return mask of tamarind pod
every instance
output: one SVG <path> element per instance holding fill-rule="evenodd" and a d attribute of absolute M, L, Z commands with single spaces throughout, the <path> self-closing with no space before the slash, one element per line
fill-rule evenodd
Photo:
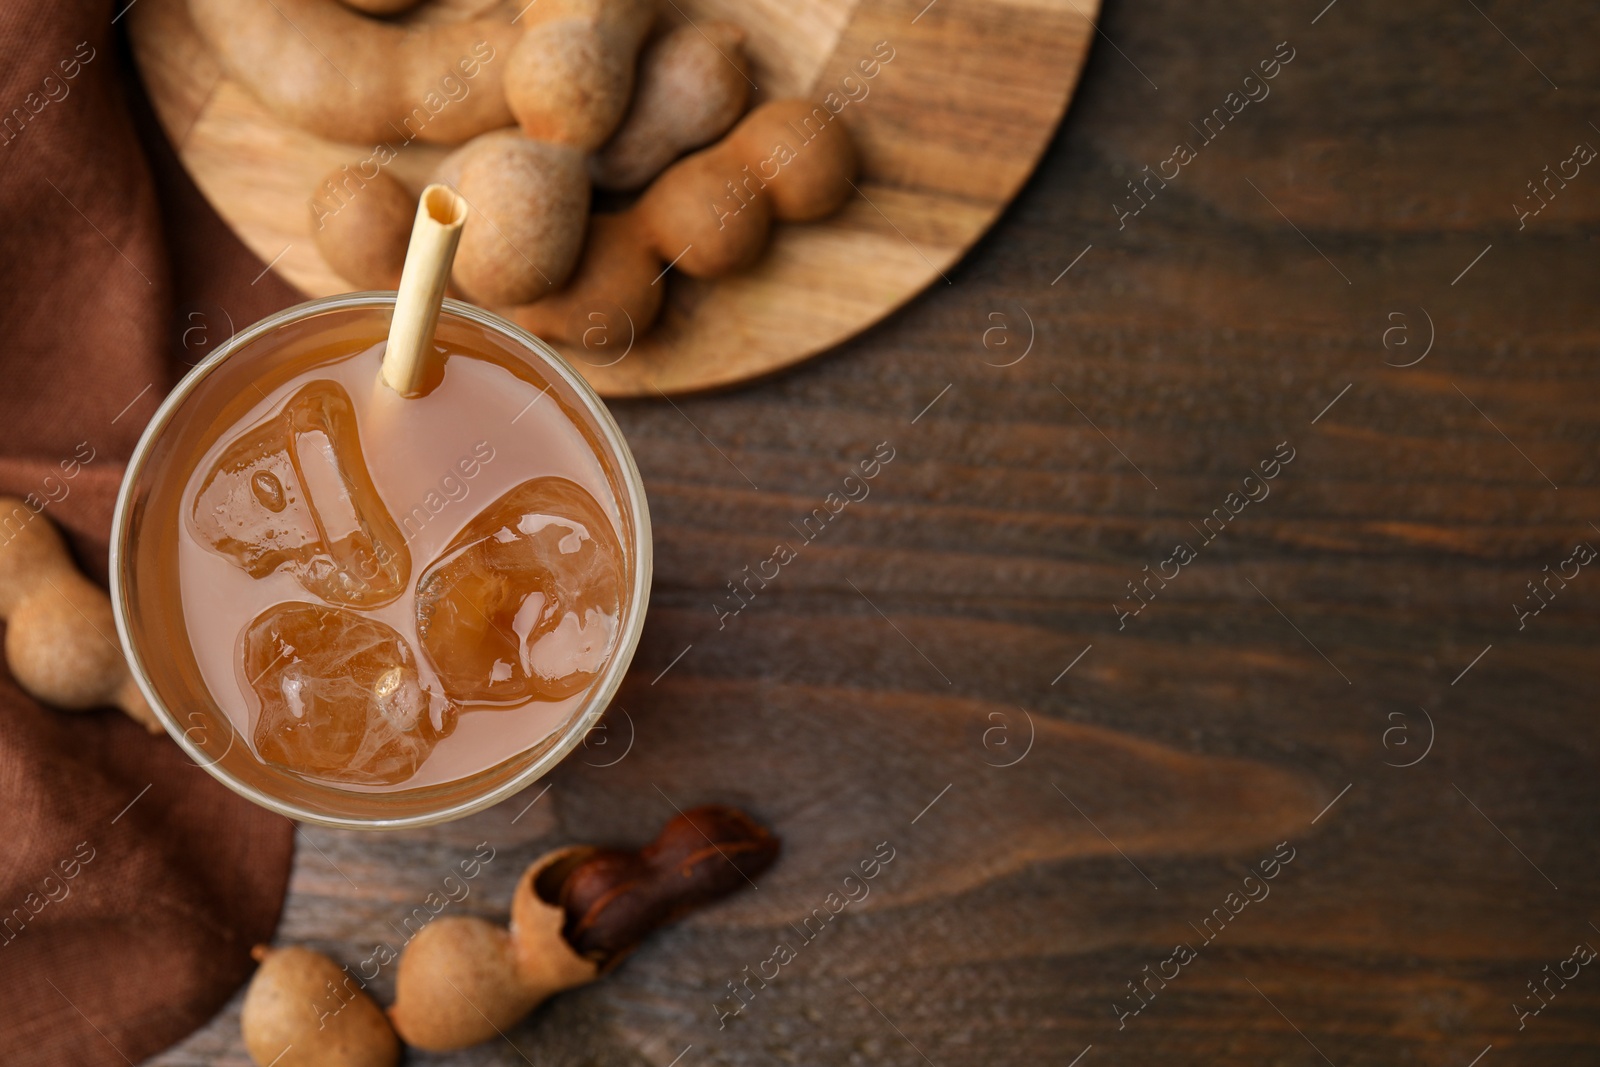
<path fill-rule="evenodd" d="M 651 0 L 547 0 L 539 5 L 538 21 L 529 27 L 507 61 L 505 90 L 510 109 L 526 136 L 591 152 L 611 137 L 632 99 L 637 55 L 657 15 Z"/>
<path fill-rule="evenodd" d="M 377 1004 L 352 980 L 352 976 L 323 954 L 296 945 L 275 949 L 257 945 L 251 955 L 261 964 L 250 984 L 241 1010 L 240 1027 L 246 1050 L 257 1067 L 396 1067 L 402 1052 L 397 1037 Z"/>
<path fill-rule="evenodd" d="M 772 221 L 811 221 L 838 209 L 850 192 L 858 161 L 847 131 L 830 112 L 801 99 L 768 102 L 749 113 L 723 140 L 672 165 L 645 191 L 636 208 L 658 255 L 693 277 L 710 278 L 750 265 L 764 249 Z"/>
<path fill-rule="evenodd" d="M 344 167 L 329 172 L 311 202 L 313 240 L 329 267 L 357 289 L 397 289 L 416 212 L 416 199 L 400 182 L 384 170 L 371 179 L 361 179 L 358 188 L 344 189 L 340 184 L 348 179 Z M 324 194 L 330 187 L 341 194 L 330 208 Z"/>
<path fill-rule="evenodd" d="M 530 303 L 564 285 L 580 254 L 589 209 L 590 187 L 582 153 L 571 147 L 531 140 L 511 129 L 481 136 L 460 153 L 457 190 L 468 203 L 470 214 L 462 233 L 452 273 L 453 281 L 471 300 L 490 306 Z"/>
<path fill-rule="evenodd" d="M 733 184 L 742 177 L 739 161 L 721 144 L 676 162 L 645 191 L 636 208 L 657 255 L 691 277 L 714 278 L 754 264 L 766 246 L 772 222 L 771 198 L 756 185 L 737 186 Z"/>
<path fill-rule="evenodd" d="M 859 158 L 848 132 L 839 119 L 823 106 L 804 99 L 785 99 L 766 103 L 752 111 L 726 138 L 732 152 L 764 182 L 776 219 L 793 222 L 815 221 L 837 211 L 854 190 L 852 183 L 859 170 Z"/>
<path fill-rule="evenodd" d="M 19 686 L 41 701 L 70 711 L 116 705 L 154 734 L 162 731 L 161 724 L 135 684 L 117 639 L 114 618 L 108 594 L 79 573 L 58 530 L 16 498 L 0 497 L 0 515 L 5 517 L 0 543 L 0 616 L 7 622 L 4 644 L 6 662 Z"/>
<path fill-rule="evenodd" d="M 683 153 L 704 146 L 725 134 L 745 110 L 751 88 L 743 45 L 747 34 L 739 27 L 726 21 L 715 20 L 675 28 L 647 45 L 640 57 L 637 85 L 631 106 L 613 136 L 589 162 L 595 185 L 606 189 L 633 190 L 644 186 Z"/>
<path fill-rule="evenodd" d="M 454 144 L 513 121 L 503 88 L 508 56 L 523 34 L 523 28 L 492 18 L 406 27 L 375 19 L 328 0 L 188 0 L 192 21 L 229 73 L 275 115 L 294 126 L 330 140 L 353 143 L 416 139 L 432 143 Z"/>
<path fill-rule="evenodd" d="M 592 220 L 585 250 L 567 285 L 536 302 L 508 309 L 508 315 L 535 334 L 568 344 L 580 343 L 597 326 L 608 344 L 617 333 L 616 312 L 623 311 L 632 338 L 646 331 L 659 315 L 662 300 L 661 263 L 668 263 L 694 278 L 714 278 L 752 264 L 766 247 L 774 218 L 796 221 L 815 219 L 837 209 L 851 192 L 858 159 L 846 129 L 828 112 L 801 100 L 768 103 L 750 113 L 722 141 L 674 163 L 657 178 L 629 211 Z M 442 169 L 462 167 L 468 148 L 447 159 Z"/>
<path fill-rule="evenodd" d="M 33 594 L 42 583 L 41 577 L 58 573 L 71 558 L 66 543 L 54 526 L 25 501 L 10 496 L 0 496 L 0 618 L 9 618 L 22 601 Z"/>
<path fill-rule="evenodd" d="M 613 350 L 622 350 L 653 326 L 661 309 L 665 286 L 660 277 L 663 265 L 632 212 L 595 215 L 591 218 L 583 252 L 565 288 L 536 302 L 508 309 L 509 318 L 543 339 L 582 346 L 598 356 Z"/>
<path fill-rule="evenodd" d="M 396 997 L 387 1014 L 396 1032 L 406 1044 L 429 1051 L 451 1051 L 489 1040 L 506 1030 L 547 996 L 547 991 L 530 988 L 519 979 L 510 935 L 505 928 L 481 918 L 446 916 L 427 924 L 406 944 L 396 976 Z"/>
<path fill-rule="evenodd" d="M 65 709 L 80 710 L 113 703 L 126 672 L 122 649 L 117 645 L 114 619 L 106 593 L 72 570 L 51 574 L 43 585 L 16 606 L 7 620 L 5 649 L 8 666 L 23 688 L 48 703 Z"/>

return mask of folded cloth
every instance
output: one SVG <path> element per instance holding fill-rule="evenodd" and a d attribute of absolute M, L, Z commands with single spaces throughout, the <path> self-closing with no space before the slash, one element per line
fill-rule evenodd
<path fill-rule="evenodd" d="M 260 264 L 226 229 L 184 175 L 151 117 L 115 21 L 129 0 L 0 0 L 0 431 L 0 492 L 28 496 L 65 532 L 86 574 L 105 581 L 111 510 L 126 459 L 157 404 L 187 367 L 230 332 L 299 298 Z M 250 973 L 249 947 L 270 938 L 282 907 L 294 832 L 291 823 L 230 793 L 163 736 L 150 736 L 117 710 L 71 713 L 41 707 L 0 670 L 0 807 L 6 814 L 0 886 L 0 1064 L 122 1065 L 147 1058 L 207 1021 Z"/>

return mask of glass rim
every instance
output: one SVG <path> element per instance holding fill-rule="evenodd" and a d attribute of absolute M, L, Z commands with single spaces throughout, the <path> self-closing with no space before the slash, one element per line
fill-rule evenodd
<path fill-rule="evenodd" d="M 495 332 L 541 356 L 550 370 L 572 389 L 594 421 L 615 462 L 627 499 L 618 501 L 618 508 L 631 519 L 638 537 L 634 573 L 630 589 L 632 612 L 602 675 L 591 688 L 583 706 L 552 745 L 525 769 L 489 790 L 429 812 L 392 818 L 366 818 L 330 815 L 285 800 L 240 781 L 199 750 L 149 680 L 143 657 L 133 638 L 123 574 L 125 544 L 130 533 L 133 489 L 144 471 L 153 448 L 185 400 L 225 360 L 272 330 L 326 311 L 393 308 L 396 292 L 365 291 L 311 299 L 274 313 L 233 334 L 190 371 L 169 392 L 147 424 L 128 461 L 114 507 L 109 555 L 110 596 L 120 644 L 135 682 L 170 737 L 197 764 L 232 791 L 261 806 L 294 820 L 343 829 L 396 830 L 442 824 L 488 808 L 527 788 L 572 753 L 609 706 L 621 684 L 641 639 L 653 569 L 653 545 L 647 498 L 634 456 L 608 408 L 586 379 L 549 344 L 496 313 L 447 297 L 440 312 L 463 318 Z"/>

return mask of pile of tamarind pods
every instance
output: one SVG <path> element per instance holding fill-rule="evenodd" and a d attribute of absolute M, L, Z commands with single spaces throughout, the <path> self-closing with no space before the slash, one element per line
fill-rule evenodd
<path fill-rule="evenodd" d="M 535 860 L 519 879 L 511 902 L 509 927 L 469 915 L 440 917 L 423 926 L 402 949 L 397 963 L 395 1003 L 385 1013 L 364 990 L 361 982 L 326 956 L 304 947 L 256 948 L 259 966 L 242 1007 L 241 1025 L 246 1048 L 258 1067 L 395 1067 L 403 1044 L 430 1051 L 451 1051 L 498 1037 L 553 994 L 595 981 L 618 964 L 654 930 L 741 888 L 770 867 L 782 846 L 778 838 L 739 809 L 710 804 L 681 813 L 666 824 L 655 841 L 636 851 L 577 846 L 555 850 Z"/>
<path fill-rule="evenodd" d="M 382 17 L 413 7 L 419 0 L 188 0 L 193 22 L 230 74 L 282 120 L 332 141 L 376 148 L 357 165 L 343 164 L 325 177 L 309 198 L 315 242 L 329 266 L 356 288 L 395 288 L 403 262 L 417 199 L 388 169 L 395 138 L 458 146 L 432 177 L 455 188 L 470 206 L 450 280 L 456 294 L 501 310 L 546 339 L 575 342 L 597 312 L 624 314 L 635 335 L 650 329 L 661 311 L 666 266 L 696 278 L 714 278 L 748 267 L 763 253 L 773 222 L 808 222 L 835 212 L 851 192 L 859 163 L 849 135 L 832 110 L 804 99 L 768 101 L 746 114 L 752 90 L 743 29 L 721 19 L 672 25 L 658 0 L 540 0 L 515 16 L 501 12 L 463 21 L 401 25 Z M 590 215 L 593 187 L 637 197 L 623 210 Z"/>

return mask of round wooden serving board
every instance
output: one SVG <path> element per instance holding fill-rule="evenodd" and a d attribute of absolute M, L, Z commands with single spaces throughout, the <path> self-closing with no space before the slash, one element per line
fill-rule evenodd
<path fill-rule="evenodd" d="M 686 19 L 724 18 L 747 29 L 756 101 L 797 95 L 853 97 L 840 114 L 863 156 L 859 193 L 835 216 L 818 224 L 778 226 L 770 249 L 752 270 L 710 283 L 669 274 L 666 309 L 654 330 L 639 338 L 611 338 L 606 348 L 564 350 L 602 395 L 615 398 L 722 388 L 793 365 L 858 334 L 937 280 L 980 238 L 1031 173 L 1066 108 L 1086 57 L 1098 0 L 676 0 L 664 8 Z M 161 123 L 202 192 L 251 249 L 296 287 L 313 296 L 351 288 L 325 265 L 311 240 L 308 199 L 327 171 L 371 154 L 372 147 L 331 144 L 275 120 L 223 71 L 189 21 L 184 0 L 144 0 L 130 10 L 133 52 Z M 402 148 L 391 172 L 418 192 L 446 148 L 416 144 Z M 410 18 L 441 19 L 500 9 L 509 20 L 522 5 L 491 0 L 432 0 Z M 859 64 L 878 59 L 877 76 L 864 79 Z"/>

